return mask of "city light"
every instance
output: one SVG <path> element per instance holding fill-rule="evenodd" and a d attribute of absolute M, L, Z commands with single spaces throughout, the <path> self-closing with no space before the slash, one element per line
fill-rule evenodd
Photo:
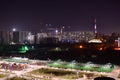
<path fill-rule="evenodd" d="M 13 27 L 12 31 L 16 31 L 15 27 L 14 29 Z"/>
<path fill-rule="evenodd" d="M 56 33 L 58 33 L 58 30 L 55 30 Z"/>
<path fill-rule="evenodd" d="M 113 49 L 115 50 L 120 50 L 120 47 L 116 47 L 116 48 Z"/>
<path fill-rule="evenodd" d="M 79 48 L 83 48 L 82 44 L 81 46 L 80 44 Z"/>
<path fill-rule="evenodd" d="M 104 49 L 102 47 L 98 49 L 101 51 Z"/>
<path fill-rule="evenodd" d="M 29 32 L 28 35 L 31 35 L 31 32 Z"/>

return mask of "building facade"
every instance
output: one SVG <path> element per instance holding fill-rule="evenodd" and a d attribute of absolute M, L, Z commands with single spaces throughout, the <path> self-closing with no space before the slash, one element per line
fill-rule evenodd
<path fill-rule="evenodd" d="M 11 40 L 11 36 L 10 31 L 6 31 L 0 30 L 0 44 L 9 44 Z"/>
<path fill-rule="evenodd" d="M 54 41 L 56 37 L 57 42 L 70 42 L 70 43 L 74 42 L 72 43 L 77 42 L 87 42 L 95 37 L 95 36 L 94 32 L 90 31 L 68 31 L 66 32 L 62 32 L 62 35 L 61 32 L 57 32 L 56 34 L 56 32 L 42 33 L 38 33 L 37 36 L 37 43 L 39 44 L 41 41 L 42 40 L 45 38 L 54 38 Z"/>
<path fill-rule="evenodd" d="M 71 31 L 61 32 L 63 33 L 59 32 L 50 32 L 46 33 L 48 32 L 45 33 L 41 32 L 43 33 L 38 33 L 32 34 L 31 32 L 27 31 L 0 31 L 0 44 L 39 44 L 43 42 L 45 43 L 49 42 L 49 43 L 53 42 L 57 43 L 58 42 L 68 42 L 72 43 L 77 42 L 87 42 L 95 37 L 95 36 L 94 32 L 90 31 Z"/>
<path fill-rule="evenodd" d="M 28 41 L 28 33 L 30 32 L 26 31 L 10 31 L 0 30 L 0 44 L 24 44 L 25 41 Z"/>

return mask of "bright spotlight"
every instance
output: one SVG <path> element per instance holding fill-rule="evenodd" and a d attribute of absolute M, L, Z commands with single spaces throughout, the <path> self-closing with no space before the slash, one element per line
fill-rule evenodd
<path fill-rule="evenodd" d="M 15 27 L 14 29 L 13 27 L 13 31 L 16 31 Z"/>
<path fill-rule="evenodd" d="M 58 30 L 55 30 L 56 33 L 58 33 Z"/>

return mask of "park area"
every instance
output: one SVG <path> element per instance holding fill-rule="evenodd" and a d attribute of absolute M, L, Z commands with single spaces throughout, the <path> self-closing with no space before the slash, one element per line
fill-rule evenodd
<path fill-rule="evenodd" d="M 79 63 L 74 60 L 70 62 L 63 61 L 59 59 L 59 60 L 54 61 L 48 60 L 50 61 L 35 60 L 31 60 L 27 58 L 12 57 L 14 58 L 2 59 L 4 60 L 0 62 L 0 79 L 6 77 L 4 80 L 37 80 L 35 79 L 40 80 L 72 80 L 76 79 L 83 80 L 81 79 L 89 80 L 93 79 L 97 77 L 105 77 L 109 75 L 110 77 L 111 75 L 112 74 L 118 72 L 118 68 L 117 70 L 114 65 L 110 63 L 104 64 L 103 65 L 95 64 L 91 62 L 83 63 Z M 116 77 L 120 79 L 120 75 L 115 75 L 118 76 Z M 8 76 L 12 76 L 13 77 L 11 77 Z M 8 77 L 9 77 L 10 78 L 6 78 Z"/>
<path fill-rule="evenodd" d="M 38 69 L 30 72 L 28 74 L 32 76 L 30 77 L 45 79 L 51 80 L 54 79 L 56 80 L 59 79 L 63 80 L 61 79 L 67 79 L 72 80 L 70 79 L 74 80 L 72 79 L 78 79 L 83 78 L 92 79 L 99 76 L 107 76 L 102 74 L 96 74 L 88 72 L 90 73 L 82 72 L 77 71 L 79 72 L 68 70 L 60 69 L 52 68 L 54 69 L 50 68 L 40 68 L 42 69 Z"/>
<path fill-rule="evenodd" d="M 27 58 L 15 57 L 11 57 L 13 58 L 2 59 L 7 62 L 11 62 L 22 63 L 30 63 L 29 59 Z"/>
<path fill-rule="evenodd" d="M 58 61 L 53 61 L 48 63 L 47 65 L 51 67 L 59 68 L 70 69 L 82 70 L 91 71 L 104 72 L 112 72 L 113 68 L 114 70 L 114 65 L 110 63 L 105 64 L 103 65 L 93 64 L 92 62 L 88 62 L 83 64 L 84 63 L 78 63 L 75 61 L 68 62 L 64 62 L 60 60 L 56 60 Z"/>

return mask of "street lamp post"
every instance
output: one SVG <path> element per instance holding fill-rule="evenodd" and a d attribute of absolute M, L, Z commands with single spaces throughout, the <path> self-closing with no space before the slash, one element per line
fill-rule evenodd
<path fill-rule="evenodd" d="M 76 73 L 77 79 L 79 78 L 78 74 L 78 70 Z"/>

